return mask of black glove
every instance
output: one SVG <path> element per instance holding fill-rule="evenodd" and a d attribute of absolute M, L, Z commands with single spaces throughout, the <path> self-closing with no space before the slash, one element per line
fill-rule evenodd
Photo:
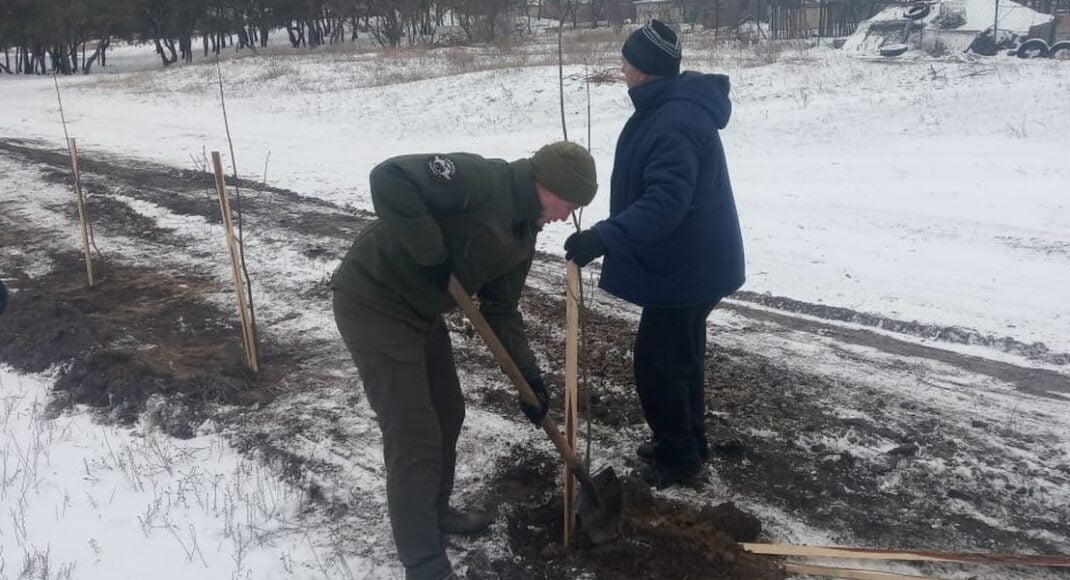
<path fill-rule="evenodd" d="M 568 237 L 564 243 L 565 255 L 566 259 L 574 262 L 578 266 L 583 267 L 596 258 L 605 255 L 607 250 L 600 237 L 595 230 L 589 229 L 584 231 L 575 233 Z"/>
<path fill-rule="evenodd" d="M 426 266 L 419 266 L 421 273 L 433 286 L 442 291 L 447 290 L 449 281 L 452 271 L 452 265 L 448 259 L 438 264 Z"/>
<path fill-rule="evenodd" d="M 541 376 L 541 371 L 536 371 L 525 377 L 525 379 L 540 402 L 539 406 L 530 405 L 522 399 L 519 402 L 520 407 L 524 414 L 537 426 L 541 424 L 549 409 L 549 396 L 544 382 Z"/>

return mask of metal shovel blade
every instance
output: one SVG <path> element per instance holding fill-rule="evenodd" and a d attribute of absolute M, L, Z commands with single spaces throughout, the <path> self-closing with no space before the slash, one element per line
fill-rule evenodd
<path fill-rule="evenodd" d="M 599 545 L 610 542 L 617 538 L 620 532 L 620 526 L 623 507 L 623 490 L 619 479 L 612 467 L 607 466 L 591 476 L 585 472 L 582 476 L 577 475 L 581 485 L 577 510 L 577 514 L 585 534 L 594 544 Z"/>

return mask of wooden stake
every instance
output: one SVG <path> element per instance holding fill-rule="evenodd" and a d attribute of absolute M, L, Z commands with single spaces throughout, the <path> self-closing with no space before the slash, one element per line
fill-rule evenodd
<path fill-rule="evenodd" d="M 76 143 L 76 139 L 69 139 L 69 151 L 72 169 L 74 176 L 77 203 L 87 276 L 87 282 L 89 287 L 94 287 L 94 278 L 89 233 L 88 217 L 83 194 L 79 168 L 78 167 L 78 157 Z"/>
<path fill-rule="evenodd" d="M 833 567 L 793 563 L 787 563 L 784 567 L 785 571 L 791 574 L 798 574 L 854 580 L 923 580 L 935 578 L 930 576 L 907 575 L 873 570 Z"/>
<path fill-rule="evenodd" d="M 741 543 L 744 549 L 756 554 L 812 557 L 882 560 L 924 561 L 1038 566 L 1053 567 L 1070 567 L 1070 556 L 1044 556 L 1017 554 L 1002 554 L 951 552 L 924 549 L 912 550 L 825 546 L 806 546 L 777 544 Z"/>
<path fill-rule="evenodd" d="M 225 181 L 220 153 L 213 150 L 212 157 L 216 187 L 218 193 L 228 252 L 230 256 L 232 275 L 237 296 L 242 327 L 243 343 L 246 355 L 247 364 L 254 373 L 258 372 L 258 358 L 252 325 L 251 313 L 246 299 L 245 290 L 240 270 L 240 260 L 231 215 L 231 211 Z"/>
<path fill-rule="evenodd" d="M 565 439 L 570 448 L 576 449 L 577 437 L 578 386 L 579 348 L 578 350 L 579 302 L 581 278 L 579 266 L 569 260 L 566 266 L 566 348 L 565 371 Z M 566 462 L 564 480 L 564 547 L 570 546 L 576 520 L 575 500 L 575 479 L 570 465 Z"/>

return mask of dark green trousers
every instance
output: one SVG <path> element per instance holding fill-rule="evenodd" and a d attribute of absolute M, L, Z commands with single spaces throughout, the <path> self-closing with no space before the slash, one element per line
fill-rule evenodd
<path fill-rule="evenodd" d="M 441 318 L 429 325 L 425 322 L 401 320 L 377 311 L 341 292 L 334 292 L 334 312 L 336 323 L 358 369 L 368 401 L 375 412 L 382 433 L 384 459 L 387 472 L 387 502 L 396 548 L 409 580 L 441 580 L 452 571 L 445 550 L 445 542 L 438 525 L 439 516 L 447 507 L 454 480 L 457 440 L 465 415 L 465 407 L 453 358 L 449 334 Z"/>

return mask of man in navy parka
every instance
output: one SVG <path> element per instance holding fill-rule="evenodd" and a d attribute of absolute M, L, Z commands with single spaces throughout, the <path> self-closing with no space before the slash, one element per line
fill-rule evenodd
<path fill-rule="evenodd" d="M 585 231 L 574 234 L 565 242 L 566 257 L 581 266 L 604 254 L 600 288 L 643 309 L 634 347 L 634 379 L 653 441 L 640 444 L 637 453 L 648 462 L 639 473 L 651 485 L 663 487 L 687 481 L 701 472 L 708 450 L 705 429 L 704 366 L 707 318 L 714 306 L 744 283 L 744 260 L 741 234 L 719 130 L 726 126 L 731 112 L 728 76 L 679 71 L 681 50 L 678 36 L 661 21 L 654 20 L 633 32 L 624 43 L 622 68 L 635 110 L 619 136 L 611 182 L 610 217 Z"/>

